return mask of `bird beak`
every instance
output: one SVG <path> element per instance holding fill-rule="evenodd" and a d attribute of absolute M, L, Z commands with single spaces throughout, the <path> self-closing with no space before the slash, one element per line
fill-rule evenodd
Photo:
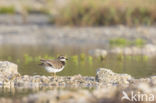
<path fill-rule="evenodd" d="M 68 60 L 68 58 L 65 59 Z"/>

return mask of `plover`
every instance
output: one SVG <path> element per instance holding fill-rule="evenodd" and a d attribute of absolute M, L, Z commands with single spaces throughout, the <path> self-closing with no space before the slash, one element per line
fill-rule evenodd
<path fill-rule="evenodd" d="M 59 56 L 57 59 L 53 60 L 40 59 L 41 64 L 39 65 L 42 65 L 45 69 L 47 72 L 51 73 L 55 76 L 57 72 L 59 72 L 63 70 L 65 66 L 66 62 L 66 60 L 69 60 L 64 56 Z"/>

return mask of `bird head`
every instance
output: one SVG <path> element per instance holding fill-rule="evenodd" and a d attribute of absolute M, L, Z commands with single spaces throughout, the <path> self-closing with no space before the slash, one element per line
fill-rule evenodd
<path fill-rule="evenodd" d="M 68 60 L 68 58 L 64 56 L 59 56 L 57 59 L 61 61 L 62 61 L 66 62 L 64 61 Z"/>

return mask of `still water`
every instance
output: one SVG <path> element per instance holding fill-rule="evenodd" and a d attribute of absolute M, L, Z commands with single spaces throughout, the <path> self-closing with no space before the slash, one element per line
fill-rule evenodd
<path fill-rule="evenodd" d="M 131 75 L 136 78 L 147 77 L 154 75 L 156 75 L 156 65 L 155 60 L 156 62 L 156 57 L 150 58 L 149 58 L 145 56 L 133 56 L 113 55 L 108 55 L 108 56 L 104 58 L 91 56 L 88 52 L 89 48 L 72 47 L 66 47 L 60 48 L 62 47 L 58 47 L 36 46 L 10 46 L 2 45 L 4 46 L 0 46 L 0 60 L 4 60 L 13 62 L 17 64 L 18 64 L 18 71 L 23 75 L 51 75 L 45 71 L 39 64 L 40 64 L 39 59 L 42 58 L 54 59 L 55 58 L 59 55 L 66 55 L 69 59 L 65 68 L 62 72 L 61 72 L 56 75 L 65 75 L 63 76 L 75 75 L 80 74 L 86 76 L 95 76 L 96 72 L 96 69 L 101 68 L 101 67 L 108 68 L 112 70 L 117 73 L 126 73 Z M 37 89 L 11 88 L 10 89 L 4 88 L 0 88 L 0 97 L 15 98 L 20 98 L 27 95 L 41 91 L 45 91 L 50 89 L 42 88 L 35 90 Z"/>
<path fill-rule="evenodd" d="M 51 59 L 55 58 L 59 55 L 66 55 L 69 59 L 65 68 L 62 72 L 61 72 L 56 75 L 62 75 L 66 76 L 80 74 L 86 76 L 95 76 L 96 72 L 96 69 L 101 68 L 101 67 L 108 68 L 118 73 L 126 73 L 131 75 L 136 78 L 144 77 L 148 77 L 154 75 L 156 75 L 156 65 L 155 60 L 156 62 L 156 57 L 150 58 L 149 58 L 145 56 L 133 56 L 113 55 L 108 55 L 107 57 L 103 58 L 91 56 L 88 52 L 89 49 L 76 47 L 75 48 L 67 47 L 59 48 L 61 47 L 53 47 L 47 46 L 49 47 L 43 46 L 10 46 L 6 45 L 8 46 L 1 46 L 0 49 L 0 60 L 5 60 L 13 62 L 17 64 L 18 64 L 18 71 L 23 75 L 51 75 L 45 71 L 39 64 L 40 64 L 39 59 L 42 58 L 47 58 Z"/>

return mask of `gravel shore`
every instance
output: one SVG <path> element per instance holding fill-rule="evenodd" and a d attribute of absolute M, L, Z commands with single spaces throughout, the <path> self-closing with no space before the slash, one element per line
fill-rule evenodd
<path fill-rule="evenodd" d="M 49 90 L 47 91 L 40 91 L 36 93 L 30 94 L 21 98 L 11 99 L 13 98 L 0 98 L 0 103 L 125 103 L 129 102 L 133 103 L 135 101 L 139 100 L 139 103 L 154 103 L 156 102 L 155 98 L 156 92 L 156 76 L 153 76 L 148 78 L 144 78 L 136 79 L 127 74 L 119 74 L 105 68 L 100 68 L 97 70 L 96 77 L 83 76 L 79 75 L 71 76 L 57 76 L 59 77 L 45 76 L 36 75 L 32 76 L 26 75 L 21 76 L 18 72 L 18 69 L 16 64 L 10 62 L 4 61 L 6 62 L 2 61 L 0 63 L 0 78 L 1 76 L 0 83 L 0 87 L 5 89 L 14 90 L 13 88 L 21 88 L 30 89 L 28 88 L 39 90 L 39 88 L 49 88 Z M 142 94 L 146 95 L 148 95 L 143 98 L 143 100 L 138 97 Z M 136 94 L 135 98 L 131 98 L 132 92 Z M 125 95 L 130 97 L 128 98 L 123 98 Z"/>

